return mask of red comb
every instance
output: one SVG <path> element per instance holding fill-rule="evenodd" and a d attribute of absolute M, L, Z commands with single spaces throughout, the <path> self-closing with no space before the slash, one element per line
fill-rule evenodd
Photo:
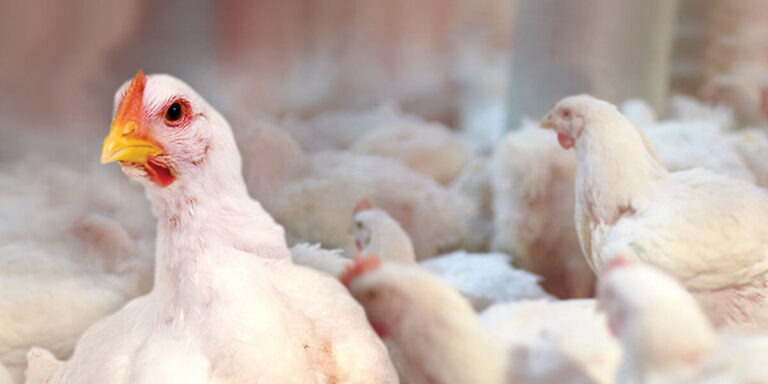
<path fill-rule="evenodd" d="M 369 210 L 373 208 L 373 206 L 370 201 L 366 198 L 362 198 L 356 205 L 354 209 L 353 213 L 356 214 L 362 211 Z"/>
<path fill-rule="evenodd" d="M 623 268 L 630 265 L 630 261 L 621 254 L 617 254 L 615 257 L 606 262 L 603 268 L 602 274 L 604 275 L 615 269 Z"/>
<path fill-rule="evenodd" d="M 353 263 L 347 266 L 345 270 L 339 278 L 339 279 L 345 286 L 349 286 L 352 281 L 358 277 L 368 272 L 378 269 L 381 263 L 379 257 L 375 254 L 371 254 L 366 257 L 355 255 L 353 258 Z"/>
<path fill-rule="evenodd" d="M 143 95 L 146 85 L 146 77 L 141 69 L 140 69 L 133 79 L 119 106 L 114 121 L 121 123 L 128 121 L 126 120 L 134 119 L 140 116 L 143 99 Z"/>

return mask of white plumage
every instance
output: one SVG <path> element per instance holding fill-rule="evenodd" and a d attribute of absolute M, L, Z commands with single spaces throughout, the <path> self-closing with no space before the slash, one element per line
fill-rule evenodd
<path fill-rule="evenodd" d="M 768 378 L 768 370 L 763 362 L 768 351 L 768 335 L 748 335 L 732 333 L 717 334 L 693 298 L 675 279 L 647 265 L 617 260 L 606 271 L 600 281 L 599 299 L 608 316 L 613 329 L 625 348 L 621 369 L 617 376 L 617 383 L 729 383 L 744 384 L 765 382 Z"/>
<path fill-rule="evenodd" d="M 597 311 L 595 299 L 575 299 L 562 301 L 531 300 L 493 305 L 481 314 L 481 320 L 490 333 L 505 344 L 510 368 L 511 383 L 534 383 L 547 384 L 570 383 L 612 383 L 621 355 L 621 349 L 610 333 L 606 325 L 605 316 Z"/>
<path fill-rule="evenodd" d="M 459 248 L 469 232 L 468 224 L 476 213 L 470 200 L 461 193 L 455 192 L 408 168 L 397 160 L 356 154 L 346 151 L 304 154 L 299 146 L 277 126 L 263 118 L 249 116 L 240 118 L 246 126 L 238 132 L 238 144 L 245 160 L 244 176 L 253 194 L 286 230 L 290 242 L 320 243 L 326 248 L 348 249 L 353 245 L 348 216 L 357 201 L 366 197 L 385 209 L 402 224 L 411 237 L 418 258 L 426 258 L 445 251 Z"/>
<path fill-rule="evenodd" d="M 240 158 L 227 122 L 187 85 L 167 75 L 155 75 L 145 78 L 140 72 L 123 95 L 101 159 L 119 159 L 126 174 L 144 185 L 158 223 L 155 284 L 153 290 L 93 325 L 81 336 L 71 360 L 58 364 L 42 350 L 33 349 L 29 354 L 28 383 L 147 383 L 159 380 L 168 383 L 314 382 L 393 383 L 397 380 L 383 346 L 365 320 L 363 311 L 335 279 L 292 263 L 281 229 L 256 201 L 249 199 L 240 171 Z M 168 123 L 175 103 L 180 103 L 183 116 Z"/>
<path fill-rule="evenodd" d="M 507 367 L 502 348 L 486 332 L 469 303 L 459 294 L 432 275 L 413 265 L 384 262 L 381 266 L 353 278 L 349 284 L 350 293 L 364 306 L 368 318 L 389 346 L 391 355 L 404 383 L 474 384 L 478 383 L 497 384 L 506 383 Z"/>
<path fill-rule="evenodd" d="M 768 194 L 751 183 L 717 174 L 703 169 L 675 172 L 670 172 L 659 162 L 644 136 L 609 103 L 583 95 L 562 99 L 543 120 L 542 125 L 557 130 L 560 143 L 566 148 L 575 147 L 578 159 L 576 178 L 576 226 L 583 251 L 594 270 L 600 271 L 605 262 L 619 254 L 656 265 L 676 277 L 695 293 L 716 325 L 768 327 L 768 312 L 765 308 L 766 276 L 768 269 L 768 227 L 760 224 L 768 220 Z"/>
<path fill-rule="evenodd" d="M 553 134 L 539 129 L 529 122 L 525 122 L 521 128 L 508 134 L 496 149 L 491 163 L 490 177 L 493 193 L 494 232 L 490 249 L 515 255 L 520 266 L 543 277 L 542 285 L 551 293 L 562 298 L 589 297 L 593 294 L 595 276 L 584 260 L 578 247 L 578 240 L 573 225 L 573 176 L 576 164 L 573 154 L 561 150 L 557 145 Z"/>
<path fill-rule="evenodd" d="M 471 156 L 470 148 L 456 135 L 440 124 L 417 121 L 402 123 L 395 126 L 384 126 L 370 131 L 361 136 L 351 145 L 350 150 L 361 154 L 385 157 L 397 159 L 410 168 L 442 184 L 448 184 L 456 178 L 467 164 Z"/>
<path fill-rule="evenodd" d="M 457 251 L 418 262 L 419 266 L 435 275 L 469 299 L 475 309 L 481 310 L 494 303 L 530 299 L 549 298 L 548 294 L 539 286 L 540 277 L 526 271 L 515 269 L 511 264 L 511 259 L 508 255 L 499 253 L 483 254 L 473 254 L 462 251 Z M 383 210 L 371 207 L 363 207 L 355 215 L 354 233 L 360 252 L 364 255 L 375 254 L 383 260 L 406 264 L 416 263 L 410 240 L 400 225 Z"/>
<path fill-rule="evenodd" d="M 33 135 L 19 134 L 18 141 L 28 148 L 35 142 L 38 150 L 18 157 L 12 162 L 0 162 L 0 292 L 0 361 L 17 380 L 21 382 L 26 363 L 25 354 L 30 347 L 37 345 L 49 349 L 60 358 L 69 357 L 79 335 L 92 323 L 118 309 L 129 299 L 150 291 L 153 266 L 151 255 L 152 234 L 154 227 L 146 202 L 139 191 L 131 188 L 119 172 L 94 165 L 92 157 L 60 150 L 83 146 L 84 141 L 63 137 L 54 137 L 42 142 Z M 3 140 L 2 153 L 13 153 L 19 146 Z"/>

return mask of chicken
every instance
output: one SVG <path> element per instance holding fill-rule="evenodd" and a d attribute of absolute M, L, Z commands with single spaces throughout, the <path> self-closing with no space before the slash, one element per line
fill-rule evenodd
<path fill-rule="evenodd" d="M 641 263 L 633 263 L 630 267 L 623 256 L 619 256 L 610 262 L 603 272 L 599 285 L 598 295 L 601 305 L 607 314 L 610 327 L 625 348 L 621 369 L 618 375 L 619 382 L 634 382 L 641 383 L 650 378 L 653 370 L 670 371 L 686 369 L 715 350 L 715 331 L 705 315 L 700 311 L 694 298 L 673 279 Z"/>
<path fill-rule="evenodd" d="M 69 357 L 80 334 L 94 322 L 118 309 L 135 296 L 147 293 L 152 285 L 151 233 L 154 227 L 149 210 L 140 192 L 132 189 L 117 170 L 99 169 L 86 165 L 89 159 L 73 149 L 87 147 L 89 143 L 52 134 L 44 140 L 19 132 L 16 142 L 0 140 L 0 153 L 20 152 L 0 162 L 0 264 L 0 360 L 17 382 L 21 382 L 26 365 L 25 353 L 34 345 L 47 347 L 59 358 Z M 16 146 L 38 149 L 34 151 L 19 150 Z"/>
<path fill-rule="evenodd" d="M 432 123 L 415 121 L 410 123 L 402 123 L 395 126 L 384 126 L 373 130 L 363 135 L 351 145 L 350 150 L 361 154 L 379 156 L 397 159 L 410 168 L 444 185 L 451 183 L 462 171 L 469 161 L 471 156 L 470 149 L 460 138 L 438 123 Z"/>
<path fill-rule="evenodd" d="M 494 233 L 490 249 L 516 255 L 520 266 L 542 276 L 545 289 L 561 298 L 588 297 L 593 294 L 594 276 L 578 249 L 578 239 L 572 223 L 574 200 L 573 188 L 576 157 L 571 153 L 563 152 L 556 143 L 553 133 L 536 129 L 532 123 L 524 122 L 522 128 L 509 134 L 497 147 L 491 164 L 494 208 Z M 709 108 L 700 103 L 677 97 L 681 116 L 673 120 L 656 121 L 655 111 L 642 100 L 630 100 L 622 106 L 631 121 L 646 134 L 660 159 L 668 169 L 674 171 L 702 167 L 752 182 L 758 178 L 764 163 L 761 159 L 761 137 L 758 133 L 748 134 L 726 130 L 731 121 L 727 109 Z"/>
<path fill-rule="evenodd" d="M 477 155 L 471 159 L 459 175 L 450 185 L 450 189 L 467 197 L 471 203 L 474 214 L 468 226 L 473 229 L 468 233 L 463 242 L 463 248 L 468 251 L 479 252 L 487 252 L 494 232 L 493 223 L 493 190 L 491 184 L 491 161 L 489 155 Z"/>
<path fill-rule="evenodd" d="M 554 142 L 554 134 L 539 129 L 532 123 L 526 121 L 521 129 L 511 132 L 496 148 L 491 165 L 491 183 L 493 191 L 494 232 L 491 245 L 492 251 L 503 252 L 515 255 L 517 264 L 523 268 L 543 277 L 542 286 L 550 293 L 561 298 L 579 298 L 592 297 L 595 277 L 580 252 L 576 233 L 573 227 L 573 175 L 576 165 L 574 155 L 561 151 Z"/>
<path fill-rule="evenodd" d="M 681 281 L 692 292 L 716 326 L 753 327 L 768 327 L 768 312 L 765 304 L 768 264 L 768 227 L 759 224 L 768 219 L 768 194 L 751 183 L 717 174 L 701 168 L 670 173 L 659 161 L 644 135 L 622 116 L 615 106 L 587 95 L 567 97 L 557 103 L 541 122 L 542 127 L 556 130 L 560 145 L 566 149 L 575 148 L 578 160 L 575 190 L 575 224 L 583 253 L 593 270 L 600 272 L 604 263 L 618 253 L 655 265 Z"/>
<path fill-rule="evenodd" d="M 542 300 L 497 304 L 490 307 L 478 318 L 466 301 L 440 279 L 413 265 L 384 261 L 373 255 L 357 258 L 341 277 L 354 297 L 364 306 L 369 320 L 388 345 L 403 382 L 412 383 L 434 382 L 439 383 L 497 383 L 501 366 L 506 366 L 506 383 L 609 383 L 619 361 L 619 347 L 608 332 L 603 315 L 596 312 L 594 300 L 553 302 Z"/>
<path fill-rule="evenodd" d="M 539 277 L 531 273 L 513 268 L 510 264 L 510 256 L 503 254 L 470 254 L 463 251 L 457 251 L 418 262 L 419 267 L 437 276 L 445 283 L 457 290 L 468 299 L 476 310 L 482 310 L 494 303 L 531 299 L 550 298 L 539 285 Z M 402 227 L 383 210 L 373 207 L 367 200 L 363 200 L 356 206 L 353 229 L 359 254 L 374 254 L 384 260 L 404 264 L 415 264 L 416 260 L 410 240 Z"/>
<path fill-rule="evenodd" d="M 468 384 L 500 384 L 506 382 L 506 364 L 503 350 L 486 332 L 469 303 L 455 291 L 443 283 L 436 277 L 416 266 L 390 262 L 379 263 L 376 254 L 360 260 L 341 277 L 348 285 L 350 293 L 364 306 L 368 319 L 387 344 L 403 383 Z"/>
<path fill-rule="evenodd" d="M 249 196 L 241 172 L 240 157 L 228 122 L 185 83 L 168 75 L 145 76 L 141 71 L 117 92 L 119 101 L 110 132 L 103 145 L 102 164 L 118 160 L 125 175 L 143 185 L 158 222 L 155 285 L 149 294 L 133 300 L 117 312 L 97 322 L 80 337 L 71 360 L 58 363 L 41 348 L 29 351 L 28 383 L 142 383 L 146 382 L 187 383 L 297 382 L 395 383 L 397 379 L 384 347 L 366 321 L 362 310 L 335 279 L 292 263 L 281 227 Z"/>
<path fill-rule="evenodd" d="M 625 350 L 620 370 L 617 376 L 617 383 L 755 383 L 768 381 L 768 371 L 764 363 L 768 345 L 768 335 L 747 335 L 731 333 L 717 334 L 695 300 L 675 279 L 652 267 L 639 263 L 628 262 L 620 256 L 614 259 L 604 271 L 599 284 L 599 300 L 607 315 L 612 329 L 621 341 Z"/>
<path fill-rule="evenodd" d="M 243 154 L 245 179 L 253 194 L 286 230 L 289 243 L 319 243 L 330 249 L 349 249 L 354 241 L 349 230 L 349 213 L 360 199 L 367 197 L 385 209 L 401 223 L 412 239 L 417 257 L 421 259 L 461 247 L 469 232 L 469 225 L 476 214 L 472 202 L 460 192 L 453 191 L 408 168 L 398 161 L 380 157 L 359 155 L 348 151 L 304 153 L 295 141 L 276 124 L 259 116 L 245 115 L 239 110 L 239 119 L 248 125 L 238 132 L 238 144 Z"/>
<path fill-rule="evenodd" d="M 596 303 L 594 299 L 576 299 L 560 301 L 530 300 L 492 305 L 481 314 L 481 320 L 488 331 L 505 345 L 510 368 L 511 383 L 560 384 L 571 383 L 612 383 L 621 357 L 621 349 L 610 333 L 605 320 L 605 315 L 596 310 Z"/>

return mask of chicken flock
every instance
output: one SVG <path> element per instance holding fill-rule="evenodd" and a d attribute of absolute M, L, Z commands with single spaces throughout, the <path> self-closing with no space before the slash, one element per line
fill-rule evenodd
<path fill-rule="evenodd" d="M 768 130 L 759 126 L 738 129 L 731 110 L 680 96 L 672 100 L 670 119 L 661 122 L 644 102 L 632 99 L 618 107 L 588 95 L 569 96 L 557 102 L 538 124 L 528 120 L 491 148 L 479 148 L 445 127 L 387 106 L 369 112 L 329 111 L 308 121 L 281 120 L 232 106 L 222 115 L 185 83 L 171 76 L 139 73 L 116 92 L 112 124 L 102 147 L 101 163 L 118 162 L 124 176 L 88 156 L 61 152 L 62 147 L 84 145 L 61 136 L 35 154 L 17 150 L 36 141 L 22 137 L 13 145 L 1 142 L 0 179 L 4 220 L 0 233 L 0 384 L 77 383 L 428 383 L 445 384 L 564 383 L 768 383 L 768 151 Z"/>

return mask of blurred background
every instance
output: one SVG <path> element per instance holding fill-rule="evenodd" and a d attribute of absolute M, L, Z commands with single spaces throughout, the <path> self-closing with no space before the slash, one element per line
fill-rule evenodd
<path fill-rule="evenodd" d="M 492 142 L 526 116 L 538 119 L 553 102 L 569 93 L 588 92 L 616 103 L 635 97 L 644 99 L 663 114 L 670 94 L 681 93 L 732 105 L 740 122 L 748 125 L 764 119 L 760 111 L 762 91 L 768 80 L 768 2 L 761 0 L 473 0 L 291 0 L 41 1 L 1 0 L 0 7 L 0 127 L 3 140 L 12 140 L 18 130 L 97 136 L 106 134 L 114 91 L 141 68 L 147 73 L 166 72 L 186 80 L 217 107 L 224 105 L 263 111 L 271 115 L 306 119 L 331 109 L 368 109 L 387 104 L 467 132 L 479 142 Z"/>

